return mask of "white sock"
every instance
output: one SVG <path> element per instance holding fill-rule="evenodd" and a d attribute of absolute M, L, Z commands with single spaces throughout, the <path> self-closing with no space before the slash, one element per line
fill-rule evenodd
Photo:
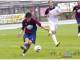
<path fill-rule="evenodd" d="M 52 34 L 52 39 L 54 42 L 56 46 L 58 43 L 56 37 L 56 35 L 54 34 Z"/>

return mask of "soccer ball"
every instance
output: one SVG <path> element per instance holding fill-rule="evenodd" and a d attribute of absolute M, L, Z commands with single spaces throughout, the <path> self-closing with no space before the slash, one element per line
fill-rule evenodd
<path fill-rule="evenodd" d="M 27 27 L 26 28 L 30 30 L 33 29 L 33 25 L 27 25 Z"/>
<path fill-rule="evenodd" d="M 41 48 L 41 46 L 40 45 L 36 45 L 34 48 L 34 49 L 36 52 L 40 52 Z"/>

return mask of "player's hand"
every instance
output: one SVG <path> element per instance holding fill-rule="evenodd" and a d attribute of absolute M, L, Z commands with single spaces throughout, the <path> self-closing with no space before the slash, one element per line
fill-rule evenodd
<path fill-rule="evenodd" d="M 17 34 L 16 37 L 19 38 L 21 37 L 21 34 Z"/>

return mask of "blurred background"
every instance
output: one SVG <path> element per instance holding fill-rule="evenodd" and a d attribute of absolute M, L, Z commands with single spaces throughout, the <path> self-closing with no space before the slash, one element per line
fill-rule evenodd
<path fill-rule="evenodd" d="M 19 23 L 23 20 L 24 16 L 25 13 L 29 11 L 34 15 L 36 16 L 38 20 L 46 22 L 44 21 L 47 21 L 44 16 L 44 13 L 46 9 L 48 6 L 48 1 L 0 1 L 0 24 L 4 24 L 15 23 Z M 59 20 L 70 20 L 75 19 L 70 16 L 72 16 L 72 12 L 73 8 L 77 3 L 77 1 L 78 0 L 74 1 L 69 0 L 71 1 L 66 0 L 68 1 L 55 1 L 56 5 L 60 7 L 63 11 L 65 13 L 63 15 L 59 16 Z"/>

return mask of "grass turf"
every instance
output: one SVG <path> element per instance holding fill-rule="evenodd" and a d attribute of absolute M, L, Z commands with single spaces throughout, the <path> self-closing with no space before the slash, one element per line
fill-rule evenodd
<path fill-rule="evenodd" d="M 60 40 L 60 45 L 59 47 L 55 47 L 54 43 L 48 35 L 48 32 L 42 29 L 38 28 L 37 35 L 36 44 L 40 44 L 42 48 L 42 50 L 38 53 L 34 51 L 34 46 L 33 44 L 27 53 L 26 56 L 22 57 L 24 56 L 21 56 L 21 52 L 20 45 L 24 44 L 23 43 L 23 41 L 22 37 L 20 38 L 16 38 L 16 34 L 18 33 L 20 29 L 8 30 L 1 30 L 0 33 L 0 59 L 54 59 L 58 58 L 57 59 L 67 58 L 71 58 L 75 59 L 73 58 L 79 59 L 80 57 L 80 37 L 77 37 L 77 25 L 71 24 L 73 25 L 62 25 L 58 26 L 57 33 L 57 38 L 59 42 Z"/>

